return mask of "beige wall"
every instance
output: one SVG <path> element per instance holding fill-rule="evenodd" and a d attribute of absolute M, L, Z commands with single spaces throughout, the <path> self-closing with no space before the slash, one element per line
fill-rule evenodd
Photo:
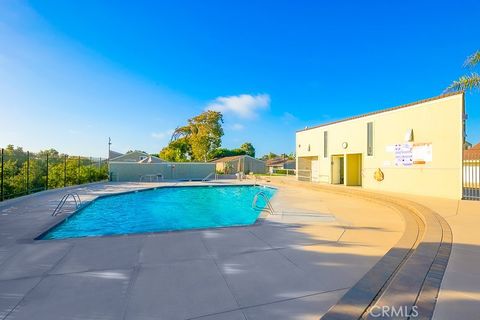
<path fill-rule="evenodd" d="M 348 162 L 347 154 L 361 154 L 361 181 L 364 188 L 396 192 L 460 199 L 462 195 L 462 160 L 464 99 L 461 93 L 398 109 L 297 132 L 296 137 L 297 169 L 304 169 L 309 168 L 309 157 L 318 157 L 318 171 L 320 176 L 319 181 L 332 183 L 332 155 L 345 155 L 345 161 Z M 413 129 L 414 139 L 412 143 L 432 143 L 432 161 L 424 164 L 414 164 L 408 167 L 395 165 L 395 153 L 387 150 L 388 146 L 405 143 L 405 135 L 409 129 Z M 367 122 L 373 122 L 373 156 L 367 156 Z M 324 131 L 328 131 L 328 158 L 324 157 L 323 149 L 324 143 L 323 135 Z M 374 179 L 374 172 L 378 167 L 384 172 L 384 180 L 380 182 Z M 348 165 L 345 163 L 345 176 L 348 181 Z M 348 146 L 345 150 L 341 144 L 347 142 Z"/>
<path fill-rule="evenodd" d="M 161 174 L 164 179 L 172 179 L 176 180 L 178 179 L 199 180 L 204 178 L 211 173 L 215 171 L 215 163 L 193 163 L 189 162 L 181 163 L 130 163 L 110 162 L 110 163 L 110 172 L 113 181 L 140 181 L 140 177 L 143 175 L 152 175 Z M 174 170 L 172 167 L 174 165 Z"/>
<path fill-rule="evenodd" d="M 247 174 L 251 172 L 254 173 L 266 173 L 267 170 L 265 162 L 260 160 L 248 157 L 243 157 L 245 158 L 240 158 L 224 162 L 216 162 L 216 168 L 217 172 L 225 172 L 225 168 L 228 163 L 228 173 L 232 173 L 243 172 Z"/>

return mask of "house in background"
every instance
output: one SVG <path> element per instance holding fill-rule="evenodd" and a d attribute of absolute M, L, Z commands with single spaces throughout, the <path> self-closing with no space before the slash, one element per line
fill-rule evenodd
<path fill-rule="evenodd" d="M 115 158 L 116 158 L 123 155 L 124 154 L 111 150 L 109 150 L 108 160 L 109 158 L 109 160 Z"/>
<path fill-rule="evenodd" d="M 266 161 L 266 165 L 269 173 L 274 173 L 272 172 L 276 169 L 282 169 L 295 170 L 296 166 L 296 160 L 294 160 L 282 157 L 275 157 L 277 158 L 270 159 Z"/>
<path fill-rule="evenodd" d="M 110 162 L 120 162 L 141 163 L 160 163 L 165 162 L 165 161 L 157 157 L 150 155 L 147 153 L 140 151 L 135 151 L 124 154 L 121 154 L 117 152 L 111 151 L 110 152 L 110 153 L 119 154 L 118 156 L 111 158 L 110 157 Z"/>
<path fill-rule="evenodd" d="M 114 158 L 109 160 L 109 176 L 111 181 L 157 182 L 163 180 L 201 180 L 215 172 L 215 164 L 202 162 L 167 162 L 160 158 L 141 151 L 134 151 Z"/>
<path fill-rule="evenodd" d="M 264 161 L 257 159 L 247 155 L 240 155 L 236 156 L 225 157 L 211 161 L 216 164 L 216 171 L 226 174 L 232 174 L 242 172 L 246 174 L 253 173 L 266 173 L 266 165 Z"/>
<path fill-rule="evenodd" d="M 480 160 L 480 143 L 477 143 L 477 144 L 473 146 L 468 149 L 464 150 L 464 160 Z"/>
<path fill-rule="evenodd" d="M 138 163 L 145 164 L 158 163 L 162 163 L 166 162 L 162 159 L 158 157 L 150 155 L 147 156 L 147 157 L 142 160 L 138 161 Z"/>

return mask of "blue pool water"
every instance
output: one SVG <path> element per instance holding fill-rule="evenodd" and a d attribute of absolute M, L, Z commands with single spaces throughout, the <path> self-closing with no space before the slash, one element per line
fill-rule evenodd
<path fill-rule="evenodd" d="M 251 207 L 252 201 L 256 193 L 262 191 L 270 198 L 274 195 L 275 189 L 256 186 L 210 186 L 201 187 L 169 187 L 100 198 L 76 213 L 46 233 L 41 239 L 59 239 L 108 235 L 152 232 L 246 225 L 254 224 L 260 212 Z M 258 205 L 262 207 L 266 204 L 259 198 Z"/>

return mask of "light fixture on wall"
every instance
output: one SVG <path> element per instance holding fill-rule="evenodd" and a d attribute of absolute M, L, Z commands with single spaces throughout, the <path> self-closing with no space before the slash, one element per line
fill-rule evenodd
<path fill-rule="evenodd" d="M 413 142 L 414 140 L 414 136 L 413 129 L 408 129 L 405 135 L 405 139 L 404 137 L 405 142 Z"/>
<path fill-rule="evenodd" d="M 342 148 L 345 149 L 349 148 L 348 147 L 348 142 L 343 142 L 342 144 Z"/>
<path fill-rule="evenodd" d="M 374 178 L 375 180 L 380 182 L 384 180 L 384 174 L 380 168 L 377 168 L 374 173 Z"/>

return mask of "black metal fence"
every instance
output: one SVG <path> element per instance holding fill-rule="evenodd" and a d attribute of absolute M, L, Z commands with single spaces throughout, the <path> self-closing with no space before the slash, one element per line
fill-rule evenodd
<path fill-rule="evenodd" d="M 463 198 L 469 200 L 480 200 L 480 159 L 465 159 L 463 163 Z"/>
<path fill-rule="evenodd" d="M 96 157 L 70 156 L 64 154 L 60 154 L 54 150 L 34 153 L 10 146 L 5 149 L 0 149 L 0 201 L 9 199 L 45 190 L 83 184 L 91 182 L 100 181 L 108 179 L 108 164 L 106 159 Z"/>

